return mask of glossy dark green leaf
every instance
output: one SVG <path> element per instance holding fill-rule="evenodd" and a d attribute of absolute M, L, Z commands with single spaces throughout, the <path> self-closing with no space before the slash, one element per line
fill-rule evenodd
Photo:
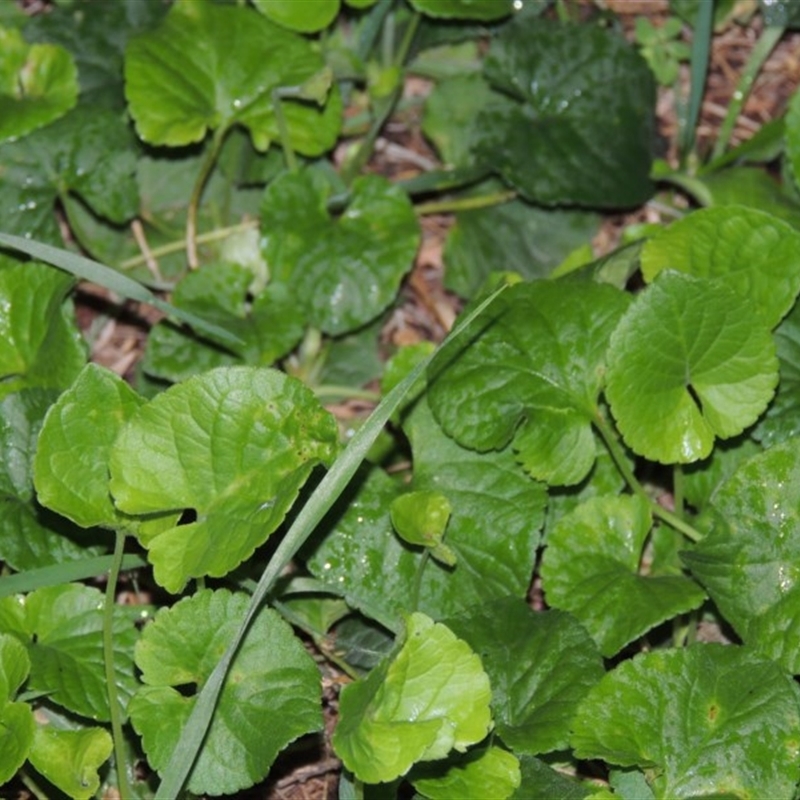
<path fill-rule="evenodd" d="M 579 702 L 605 672 L 599 651 L 584 627 L 568 614 L 558 611 L 534 612 L 523 599 L 506 598 L 494 602 L 472 607 L 458 616 L 449 618 L 446 623 L 455 634 L 466 641 L 480 656 L 492 685 L 492 707 L 497 735 L 517 754 L 533 755 L 567 748 L 571 721 Z"/>
<path fill-rule="evenodd" d="M 205 264 L 203 269 L 190 272 L 178 284 L 172 296 L 172 303 L 235 334 L 242 342 L 241 346 L 224 345 L 168 323 L 160 323 L 152 330 L 148 339 L 143 368 L 149 374 L 168 381 L 177 382 L 214 367 L 241 364 L 256 366 L 270 366 L 299 342 L 304 331 L 304 319 L 287 289 L 281 284 L 269 285 L 253 299 L 248 300 L 249 288 L 255 279 L 252 271 L 234 264 Z"/>
<path fill-rule="evenodd" d="M 183 1 L 175 4 L 161 25 L 130 40 L 125 57 L 126 97 L 140 137 L 148 143 L 178 146 L 201 141 L 209 130 L 226 130 L 237 123 L 247 128 L 257 149 L 264 151 L 279 134 L 274 108 L 276 90 L 297 89 L 322 71 L 324 63 L 309 41 L 269 21 L 253 9 Z M 333 146 L 340 127 L 341 101 L 335 89 L 324 108 L 287 99 L 281 101 L 293 148 L 306 155 L 319 155 Z"/>
<path fill-rule="evenodd" d="M 170 591 L 178 593 L 190 578 L 207 575 L 222 577 L 244 560 L 280 525 L 315 465 L 330 463 L 338 448 L 336 422 L 302 383 L 277 371 L 245 367 L 232 367 L 213 370 L 174 386 L 144 406 L 123 426 L 110 456 L 111 492 L 118 509 L 135 516 L 190 510 L 196 519 L 155 535 L 139 536 L 148 549 L 158 582 Z"/>
<path fill-rule="evenodd" d="M 420 239 L 419 225 L 408 197 L 381 176 L 363 176 L 354 181 L 346 208 L 335 217 L 326 208 L 332 189 L 319 172 L 306 171 L 282 175 L 268 186 L 262 204 L 262 249 L 274 280 L 286 283 L 310 324 L 332 335 L 349 332 L 374 319 L 395 299 L 402 278 L 411 267 Z"/>
<path fill-rule="evenodd" d="M 691 798 L 715 796 L 792 798 L 800 773 L 800 690 L 775 663 L 761 660 L 743 648 L 711 644 L 642 654 L 617 666 L 588 694 L 573 723 L 572 745 L 578 758 L 599 758 L 613 764 L 646 768 L 656 798 Z"/>
<path fill-rule="evenodd" d="M 520 787 L 512 796 L 512 800 L 528 800 L 532 797 L 548 798 L 548 800 L 584 800 L 588 798 L 592 800 L 606 800 L 612 796 L 596 794 L 597 786 L 579 783 L 576 779 L 569 777 L 557 771 L 539 759 L 524 755 L 520 760 L 520 765 L 522 781 Z"/>
<path fill-rule="evenodd" d="M 346 686 L 340 695 L 339 718 L 333 738 L 333 746 L 347 769 L 366 783 L 378 783 L 390 781 L 404 774 L 417 761 L 433 761 L 446 757 L 454 748 L 458 753 L 483 739 L 491 727 L 489 680 L 477 655 L 446 627 L 419 613 L 413 613 L 407 619 L 404 633 L 395 652 L 365 678 Z"/>
<path fill-rule="evenodd" d="M 650 282 L 664 269 L 673 269 L 699 277 L 712 279 L 727 286 L 750 301 L 770 329 L 776 326 L 793 305 L 800 289 L 800 233 L 788 224 L 762 211 L 740 205 L 698 210 L 666 228 L 645 244 L 641 258 L 643 276 Z"/>
<path fill-rule="evenodd" d="M 515 8 L 513 0 L 410 0 L 411 5 L 418 11 L 435 18 L 490 21 L 502 18 L 511 14 Z"/>
<path fill-rule="evenodd" d="M 305 33 L 311 33 L 323 30 L 335 19 L 340 7 L 340 0 L 317 0 L 313 3 L 305 3 L 299 4 L 293 0 L 254 0 L 254 6 L 263 14 L 274 22 L 289 29 Z"/>
<path fill-rule="evenodd" d="M 654 191 L 649 178 L 656 87 L 650 69 L 636 50 L 617 34 L 597 26 L 564 24 L 522 16 L 508 24 L 493 42 L 485 65 L 486 78 L 499 91 L 478 117 L 475 151 L 478 158 L 497 171 L 527 198 L 546 205 L 573 204 L 602 208 L 641 205 Z"/>
<path fill-rule="evenodd" d="M 0 65 L 0 142 L 25 135 L 36 129 L 53 122 L 75 105 L 78 94 L 77 70 L 70 54 L 61 47 L 47 44 L 27 44 L 19 31 L 12 28 L 0 28 L 0 51 L 3 55 Z"/>
<path fill-rule="evenodd" d="M 545 278 L 574 249 L 589 242 L 598 227 L 598 217 L 593 213 L 571 210 L 537 208 L 520 199 L 488 208 L 459 212 L 446 240 L 444 254 L 446 287 L 466 298 L 472 298 L 492 271 L 499 269 L 516 272 L 526 279 Z"/>
<path fill-rule="evenodd" d="M 701 581 L 724 616 L 745 641 L 796 674 L 800 671 L 800 574 L 800 441 L 793 437 L 744 462 L 715 493 L 711 504 L 717 513 L 713 529 L 702 541 L 683 555 L 693 574 Z"/>
<path fill-rule="evenodd" d="M 32 708 L 27 703 L 15 701 L 18 690 L 29 675 L 30 661 L 24 646 L 12 635 L 0 634 L 0 786 L 10 780 L 24 763 L 28 756 L 34 738 L 35 726 Z"/>
<path fill-rule="evenodd" d="M 56 201 L 73 195 L 81 198 L 95 214 L 119 225 L 129 220 L 138 213 L 138 193 L 135 179 L 136 159 L 131 149 L 133 138 L 124 119 L 118 114 L 102 109 L 80 106 L 55 122 L 17 141 L 0 146 L 0 194 L 7 213 L 3 215 L 3 230 L 9 233 L 40 239 L 56 245 L 62 245 L 62 237 L 52 217 Z"/>
<path fill-rule="evenodd" d="M 187 787 L 191 793 L 216 795 L 235 792 L 263 779 L 280 751 L 299 736 L 322 728 L 320 675 L 314 661 L 289 627 L 274 610 L 262 608 L 249 627 L 248 635 L 234 659 L 223 687 L 206 740 L 190 775 Z M 155 770 L 163 770 L 178 740 L 182 726 L 195 704 L 197 689 L 207 681 L 220 656 L 242 622 L 250 598 L 223 590 L 203 590 L 158 613 L 154 623 L 145 629 L 136 647 L 136 662 L 146 686 L 140 688 L 130 705 L 131 720 L 141 739 L 150 764 Z"/>
<path fill-rule="evenodd" d="M 608 286 L 589 283 L 541 281 L 513 286 L 500 296 L 485 316 L 483 332 L 458 357 L 445 350 L 432 367 L 436 380 L 430 385 L 430 404 L 443 429 L 463 446 L 483 451 L 503 448 L 512 442 L 521 465 L 534 477 L 554 485 L 577 484 L 588 474 L 595 460 L 595 444 L 591 425 L 597 415 L 608 339 L 628 305 L 629 296 Z"/>
<path fill-rule="evenodd" d="M 0 315 L 0 399 L 14 392 L 27 388 L 65 389 L 82 368 L 86 360 L 86 347 L 73 319 L 71 303 L 65 299 L 72 286 L 71 278 L 58 271 L 37 262 L 24 263 L 0 254 L 0 307 L 8 311 Z"/>
<path fill-rule="evenodd" d="M 706 595 L 695 582 L 684 576 L 673 575 L 653 577 L 640 574 L 640 564 L 646 539 L 652 525 L 652 518 L 647 502 L 636 496 L 592 498 L 561 519 L 549 533 L 541 570 L 543 588 L 549 606 L 569 611 L 588 628 L 605 657 L 613 656 L 624 646 L 660 623 L 700 606 Z"/>
<path fill-rule="evenodd" d="M 636 452 L 661 463 L 689 463 L 708 457 L 716 438 L 729 438 L 737 435 L 758 419 L 772 398 L 779 377 L 774 343 L 769 331 L 749 301 L 721 283 L 668 270 L 638 296 L 610 338 L 606 395 L 625 442 Z"/>

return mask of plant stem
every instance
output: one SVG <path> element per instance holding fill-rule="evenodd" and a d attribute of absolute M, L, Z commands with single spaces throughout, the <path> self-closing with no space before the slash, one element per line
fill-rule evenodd
<path fill-rule="evenodd" d="M 19 769 L 18 776 L 28 791 L 38 800 L 48 800 L 48 796 L 34 780 L 25 769 Z"/>
<path fill-rule="evenodd" d="M 722 156 L 728 144 L 736 122 L 758 74 L 766 60 L 785 32 L 785 26 L 768 26 L 763 31 L 750 54 L 733 94 L 724 119 L 719 129 L 717 138 L 711 156 L 712 161 Z"/>
<path fill-rule="evenodd" d="M 684 515 L 684 472 L 681 464 L 675 464 L 673 467 L 673 496 L 675 512 L 678 517 L 683 519 Z"/>
<path fill-rule="evenodd" d="M 472 210 L 484 208 L 502 204 L 517 198 L 517 192 L 513 190 L 498 191 L 491 194 L 422 203 L 414 207 L 416 214 L 420 216 L 431 214 L 441 214 L 459 211 Z"/>
<path fill-rule="evenodd" d="M 106 587 L 103 623 L 103 646 L 105 673 L 109 705 L 119 791 L 122 800 L 133 800 L 133 795 L 128 778 L 121 713 L 115 673 L 113 643 L 113 613 L 116 596 L 116 589 L 124 553 L 125 533 L 118 529 L 115 533 L 115 549 Z"/>
<path fill-rule="evenodd" d="M 278 128 L 285 160 L 288 168 L 290 172 L 295 173 L 299 171 L 299 165 L 296 156 L 292 147 L 288 128 L 281 104 L 281 97 L 279 89 L 274 89 L 272 93 L 272 100 L 273 108 Z"/>
<path fill-rule="evenodd" d="M 203 191 L 209 176 L 215 164 L 223 141 L 227 132 L 226 128 L 219 128 L 214 133 L 210 147 L 203 162 L 192 192 L 187 209 L 186 240 L 187 259 L 190 269 L 197 269 L 199 265 L 196 233 L 197 215 Z M 149 254 L 152 258 L 154 252 Z"/>
<path fill-rule="evenodd" d="M 428 548 L 424 548 L 421 559 L 416 571 L 413 588 L 412 590 L 410 606 L 415 612 L 418 608 L 423 573 L 430 557 L 430 551 Z"/>
<path fill-rule="evenodd" d="M 651 508 L 653 515 L 659 518 L 692 541 L 697 542 L 701 540 L 703 536 L 698 530 L 672 512 L 669 511 L 653 501 L 651 501 Z"/>
<path fill-rule="evenodd" d="M 322 400 L 329 398 L 346 397 L 346 398 L 362 400 L 369 402 L 378 402 L 381 397 L 381 393 L 373 390 L 360 389 L 344 386 L 324 384 L 313 388 L 313 390 L 318 399 Z"/>

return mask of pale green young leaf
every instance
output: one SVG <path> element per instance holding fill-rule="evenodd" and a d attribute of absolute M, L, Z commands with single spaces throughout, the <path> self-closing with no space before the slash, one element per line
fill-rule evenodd
<path fill-rule="evenodd" d="M 641 257 L 643 275 L 650 283 L 663 270 L 672 269 L 702 278 L 709 278 L 732 289 L 751 303 L 768 328 L 773 329 L 793 305 L 800 289 L 800 232 L 784 222 L 762 211 L 740 205 L 698 210 L 666 228 L 645 243 Z"/>
<path fill-rule="evenodd" d="M 168 389 L 138 411 L 121 430 L 110 455 L 111 492 L 118 508 L 127 514 L 144 515 L 190 510 L 197 518 L 145 539 L 158 583 L 177 594 L 191 577 L 224 576 L 249 556 L 281 524 L 315 465 L 330 463 L 338 450 L 336 422 L 303 383 L 274 370 L 243 367 L 218 368 Z"/>
<path fill-rule="evenodd" d="M 605 356 L 609 338 L 630 301 L 629 296 L 609 286 L 590 283 L 538 281 L 511 287 L 493 306 L 485 320 L 483 332 L 458 355 L 446 349 L 435 359 L 430 376 L 429 402 L 443 430 L 463 446 L 482 451 L 502 449 L 512 442 L 519 462 L 530 475 L 553 485 L 578 484 L 590 471 L 595 459 L 595 444 L 591 426 L 598 412 L 598 399 L 603 383 Z"/>
<path fill-rule="evenodd" d="M 88 728 L 77 730 L 59 730 L 47 725 L 38 725 L 29 757 L 30 762 L 36 770 L 60 790 L 75 800 L 89 800 L 94 797 L 100 787 L 99 768 L 108 760 L 113 748 L 111 736 L 104 728 Z"/>
<path fill-rule="evenodd" d="M 288 29 L 305 33 L 312 33 L 323 30 L 335 19 L 340 7 L 340 0 L 316 0 L 312 3 L 298 3 L 294 0 L 253 0 L 255 7 L 270 20 Z"/>
<path fill-rule="evenodd" d="M 594 688 L 579 709 L 573 724 L 572 744 L 577 758 L 598 759 L 622 766 L 637 766 L 646 769 L 655 797 L 664 800 L 715 796 L 792 798 L 800 775 L 800 690 L 775 663 L 761 660 L 744 648 L 709 644 L 642 654 L 617 666 Z"/>
<path fill-rule="evenodd" d="M 631 449 L 649 459 L 663 463 L 690 463 L 709 456 L 716 438 L 731 438 L 756 421 L 772 398 L 778 379 L 778 365 L 773 338 L 749 301 L 717 282 L 668 270 L 636 298 L 610 339 L 606 395 L 623 438 Z"/>
<path fill-rule="evenodd" d="M 301 86 L 324 68 L 323 60 L 308 40 L 274 24 L 250 7 L 223 6 L 185 1 L 176 3 L 160 26 L 135 37 L 128 44 L 125 59 L 126 95 L 139 136 L 147 143 L 178 146 L 201 141 L 209 130 L 226 130 L 237 123 L 248 129 L 256 149 L 264 151 L 279 134 L 272 93 Z M 281 99 L 293 148 L 306 155 L 319 155 L 333 146 L 340 127 L 341 101 L 337 90 L 333 91 L 325 107 Z"/>
<path fill-rule="evenodd" d="M 22 136 L 59 118 L 76 104 L 78 93 L 77 72 L 74 61 L 67 51 L 57 45 L 43 44 L 27 44 L 19 31 L 12 28 L 0 28 L 0 142 Z"/>
<path fill-rule="evenodd" d="M 12 635 L 0 634 L 0 785 L 9 781 L 23 764 L 28 756 L 34 737 L 35 725 L 32 708 L 28 704 L 14 701 L 18 690 L 28 676 L 30 668 L 30 660 L 23 644 Z"/>
<path fill-rule="evenodd" d="M 430 800 L 506 800 L 521 784 L 520 766 L 517 756 L 497 746 L 472 750 L 463 756 L 419 766 L 409 778 L 415 789 Z"/>
<path fill-rule="evenodd" d="M 604 673 L 603 662 L 598 649 L 586 629 L 568 614 L 555 610 L 536 614 L 522 598 L 511 597 L 472 607 L 458 616 L 446 619 L 447 626 L 479 654 L 492 685 L 492 707 L 497 735 L 517 754 L 536 754 L 567 749 L 571 720 L 580 701 Z"/>
<path fill-rule="evenodd" d="M 542 583 L 549 606 L 568 611 L 584 624 L 595 640 L 604 656 L 609 657 L 659 623 L 700 606 L 706 595 L 695 582 L 684 576 L 649 577 L 638 573 L 645 541 L 653 522 L 647 501 L 635 496 L 592 498 L 561 519 L 549 533 L 541 569 Z"/>
<path fill-rule="evenodd" d="M 304 312 L 308 323 L 332 335 L 349 332 L 372 320 L 395 299 L 402 278 L 411 267 L 420 239 L 419 225 L 408 197 L 381 176 L 363 176 L 354 181 L 346 208 L 334 218 L 326 207 L 333 189 L 320 174 L 307 171 L 284 174 L 268 185 L 262 204 L 262 249 L 265 261 L 271 266 L 273 279 L 285 283 Z"/>
<path fill-rule="evenodd" d="M 401 495 L 392 502 L 390 513 L 393 526 L 398 535 L 409 544 L 426 547 L 434 547 L 441 543 L 452 512 L 452 506 L 446 496 L 439 492 L 429 491 L 413 491 Z"/>
<path fill-rule="evenodd" d="M 314 661 L 288 625 L 275 611 L 265 608 L 259 611 L 249 628 L 248 637 L 237 653 L 223 687 L 204 745 L 192 769 L 187 788 L 195 795 L 233 793 L 263 779 L 280 751 L 299 736 L 322 728 L 320 675 Z M 136 646 L 136 661 L 145 684 L 130 702 L 130 715 L 152 767 L 160 772 L 165 767 L 195 703 L 197 689 L 206 683 L 222 652 L 232 640 L 246 613 L 249 596 L 222 591 L 203 590 L 159 612 Z"/>
<path fill-rule="evenodd" d="M 729 479 L 719 487 L 712 499 L 712 507 L 717 512 L 711 532 L 683 556 L 691 571 L 706 588 L 725 618 L 748 644 L 781 664 L 793 673 L 800 673 L 800 656 L 797 644 L 800 639 L 800 497 L 800 439 L 795 437 L 782 442 L 742 463 Z"/>
<path fill-rule="evenodd" d="M 491 728 L 489 680 L 477 655 L 446 627 L 419 613 L 414 613 L 407 618 L 405 631 L 395 652 L 364 679 L 344 687 L 340 698 L 339 721 L 333 737 L 334 748 L 346 767 L 365 783 L 377 783 L 390 781 L 404 774 L 418 761 L 431 761 L 443 758 L 453 750 L 464 752 L 468 746 L 482 740 Z"/>

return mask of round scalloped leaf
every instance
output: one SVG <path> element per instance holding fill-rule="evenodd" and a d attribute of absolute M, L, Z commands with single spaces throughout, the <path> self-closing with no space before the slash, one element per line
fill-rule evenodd
<path fill-rule="evenodd" d="M 73 384 L 48 411 L 39 435 L 34 465 L 34 479 L 39 502 L 84 527 L 99 526 L 114 528 L 125 526 L 126 520 L 115 507 L 109 493 L 108 457 L 112 446 L 121 428 L 145 402 L 129 385 L 113 372 L 94 364 L 87 364 Z"/>
<path fill-rule="evenodd" d="M 595 445 L 591 426 L 598 413 L 597 400 L 602 387 L 605 355 L 609 338 L 630 301 L 629 296 L 611 287 L 592 283 L 552 282 L 541 281 L 513 286 L 501 294 L 481 318 L 482 332 L 455 358 L 447 348 L 434 362 L 428 401 L 446 433 L 464 446 L 483 451 L 503 448 L 512 441 L 520 463 L 529 474 L 552 485 L 575 485 L 588 474 L 595 460 Z"/>
<path fill-rule="evenodd" d="M 0 315 L 0 398 L 22 389 L 35 387 L 63 389 L 69 385 L 85 364 L 86 358 L 85 344 L 72 315 L 72 305 L 65 299 L 73 284 L 72 279 L 59 270 L 37 262 L 24 263 L 0 254 L 0 308 L 9 310 Z"/>
<path fill-rule="evenodd" d="M 23 136 L 33 130 L 53 122 L 75 105 L 78 95 L 77 69 L 71 55 L 60 46 L 49 44 L 27 44 L 19 31 L 0 27 L 0 141 Z"/>
<path fill-rule="evenodd" d="M 352 183 L 349 202 L 340 214 L 333 217 L 326 206 L 333 190 L 321 174 L 308 170 L 298 173 L 286 173 L 268 185 L 262 204 L 262 251 L 274 279 L 285 283 L 305 310 L 308 323 L 332 335 L 346 333 L 374 319 L 395 299 L 401 280 L 411 267 L 420 239 L 419 224 L 407 195 L 384 178 L 376 175 L 359 177 Z"/>
<path fill-rule="evenodd" d="M 99 768 L 108 760 L 113 748 L 112 738 L 107 731 L 101 728 L 89 728 L 81 730 L 58 730 L 49 725 L 37 728 L 29 759 L 36 770 L 61 791 L 76 800 L 89 800 L 94 797 L 100 786 Z"/>
<path fill-rule="evenodd" d="M 17 692 L 28 676 L 30 668 L 30 661 L 25 647 L 13 636 L 0 633 L 0 786 L 10 780 L 26 760 L 34 738 L 35 725 L 32 708 L 26 703 L 13 701 Z"/>
<path fill-rule="evenodd" d="M 195 795 L 233 793 L 264 779 L 279 752 L 299 736 L 322 728 L 320 675 L 315 663 L 287 623 L 272 609 L 263 608 L 255 617 L 225 679 L 209 731 L 188 780 L 188 790 Z M 136 661 L 145 684 L 130 702 L 131 720 L 141 739 L 150 764 L 156 771 L 165 768 L 196 700 L 197 688 L 203 686 L 244 619 L 249 602 L 248 595 L 219 591 L 203 590 L 157 613 L 154 623 L 146 627 L 136 647 Z"/>
<path fill-rule="evenodd" d="M 333 736 L 334 748 L 348 770 L 365 783 L 387 782 L 405 774 L 417 761 L 433 761 L 444 758 L 454 749 L 460 753 L 484 738 L 491 728 L 490 700 L 491 692 L 489 681 L 478 656 L 446 627 L 419 613 L 413 613 L 407 619 L 405 632 L 396 651 L 365 678 L 345 687 L 340 695 L 339 720 Z"/>
<path fill-rule="evenodd" d="M 771 400 L 778 380 L 778 366 L 773 338 L 749 302 L 722 284 L 672 271 L 664 273 L 637 297 L 610 339 L 606 395 L 626 444 L 641 456 L 667 464 L 690 463 L 709 456 L 716 437 L 731 438 L 756 421 Z"/>
<path fill-rule="evenodd" d="M 479 116 L 473 145 L 478 158 L 495 170 L 530 200 L 547 205 L 572 204 L 599 208 L 637 206 L 650 197 L 654 188 L 649 178 L 655 102 L 655 82 L 646 63 L 633 46 L 611 30 L 589 25 L 569 25 L 522 15 L 505 26 L 492 43 L 485 65 L 485 76 L 498 91 Z"/>
<path fill-rule="evenodd" d="M 231 366 L 210 371 L 168 389 L 138 411 L 121 430 L 110 455 L 111 491 L 117 506 L 126 514 L 145 515 L 188 510 L 195 516 L 194 521 L 178 525 L 145 540 L 158 583 L 177 594 L 190 578 L 204 576 L 223 577 L 249 556 L 280 525 L 315 465 L 330 463 L 337 451 L 338 433 L 335 418 L 322 408 L 310 389 L 297 380 L 275 370 Z"/>
<path fill-rule="evenodd" d="M 515 753 L 532 755 L 568 749 L 570 723 L 579 703 L 590 689 L 604 674 L 603 662 L 597 647 L 584 627 L 570 615 L 556 610 L 536 614 L 521 598 L 505 598 L 494 602 L 472 607 L 457 617 L 446 620 L 447 626 L 479 654 L 492 685 L 492 708 L 497 733 Z"/>
<path fill-rule="evenodd" d="M 133 38 L 128 44 L 125 60 L 126 94 L 139 136 L 150 144 L 180 146 L 203 140 L 209 129 L 227 129 L 236 123 L 247 128 L 257 149 L 264 151 L 279 134 L 273 95 L 274 90 L 300 88 L 324 69 L 324 61 L 308 40 L 276 25 L 251 8 L 182 1 L 175 4 L 159 27 Z M 322 109 L 313 104 L 285 99 L 281 101 L 293 149 L 306 155 L 319 155 L 334 145 L 341 122 L 341 99 L 335 89 Z"/>
<path fill-rule="evenodd" d="M 775 663 L 761 660 L 741 647 L 706 644 L 685 649 L 656 651 L 638 656 L 617 666 L 592 690 L 573 721 L 572 744 L 578 759 L 600 759 L 622 766 L 637 766 L 647 769 L 655 797 L 666 800 L 715 796 L 793 798 L 800 771 L 800 690 Z"/>
<path fill-rule="evenodd" d="M 27 632 L 34 640 L 29 646 L 31 670 L 28 686 L 30 690 L 44 692 L 52 702 L 90 719 L 108 721 L 110 717 L 102 641 L 104 597 L 99 590 L 79 584 L 65 584 L 36 590 L 25 597 L 25 624 Z M 121 606 L 115 606 L 112 631 L 117 686 L 123 713 L 130 697 L 137 687 L 133 663 L 133 648 L 138 636 L 132 615 Z"/>
<path fill-rule="evenodd" d="M 800 438 L 792 438 L 765 451 L 743 463 L 712 497 L 712 506 L 717 513 L 711 532 L 698 544 L 682 555 L 694 575 L 701 581 L 724 616 L 746 642 L 782 664 L 794 673 L 800 673 L 800 503 Z"/>
<path fill-rule="evenodd" d="M 409 0 L 412 7 L 427 16 L 445 19 L 491 21 L 500 19 L 509 15 L 514 11 L 515 7 L 513 0 Z"/>
<path fill-rule="evenodd" d="M 705 598 L 703 590 L 690 578 L 674 575 L 649 577 L 638 574 L 645 541 L 653 523 L 647 501 L 635 496 L 594 497 L 560 519 L 548 535 L 541 571 L 543 586 L 549 606 L 569 611 L 589 630 L 604 656 L 609 657 L 659 623 L 700 606 Z"/>
<path fill-rule="evenodd" d="M 763 320 L 770 329 L 776 326 L 793 305 L 800 289 L 800 233 L 788 224 L 764 212 L 740 206 L 728 206 L 699 210 L 674 223 L 646 242 L 641 255 L 642 272 L 648 282 L 663 270 L 672 269 L 703 278 L 712 278 L 728 286 L 755 305 Z"/>
<path fill-rule="evenodd" d="M 315 0 L 311 3 L 299 3 L 295 0 L 253 0 L 254 6 L 263 14 L 277 24 L 295 31 L 306 33 L 312 33 L 323 30 L 335 19 L 339 11 L 340 0 Z"/>

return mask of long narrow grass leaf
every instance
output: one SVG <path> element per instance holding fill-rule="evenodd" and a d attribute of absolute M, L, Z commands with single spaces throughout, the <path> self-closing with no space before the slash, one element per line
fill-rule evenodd
<path fill-rule="evenodd" d="M 140 283 L 98 262 L 66 250 L 10 234 L 0 233 L 0 244 L 22 252 L 65 271 L 80 279 L 102 286 L 126 298 L 146 303 L 191 326 L 195 331 L 205 333 L 230 344 L 243 344 L 238 337 L 226 330 L 182 309 L 177 308 L 155 296 L 149 289 Z"/>
<path fill-rule="evenodd" d="M 388 393 L 356 434 L 314 491 L 276 550 L 259 581 L 244 619 L 235 636 L 198 695 L 194 708 L 184 726 L 179 740 L 164 771 L 162 782 L 155 795 L 164 800 L 177 798 L 191 770 L 211 722 L 216 704 L 230 665 L 246 633 L 251 621 L 257 613 L 273 583 L 345 489 L 383 428 L 408 392 L 424 372 L 437 350 L 430 357 L 422 361 L 396 386 Z M 501 287 L 480 304 L 445 341 L 449 343 L 460 337 L 505 288 Z"/>
<path fill-rule="evenodd" d="M 696 128 L 705 87 L 713 30 L 713 20 L 714 2 L 700 2 L 698 6 L 693 35 L 691 58 L 691 84 L 687 115 L 684 127 L 680 134 L 680 144 L 681 156 L 685 159 L 694 144 Z"/>

